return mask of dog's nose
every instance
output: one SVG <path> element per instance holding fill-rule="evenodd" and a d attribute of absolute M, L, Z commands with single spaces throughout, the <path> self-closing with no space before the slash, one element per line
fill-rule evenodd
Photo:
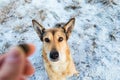
<path fill-rule="evenodd" d="M 53 60 L 57 60 L 59 57 L 59 53 L 55 50 L 53 51 L 51 51 L 50 54 L 50 58 Z"/>

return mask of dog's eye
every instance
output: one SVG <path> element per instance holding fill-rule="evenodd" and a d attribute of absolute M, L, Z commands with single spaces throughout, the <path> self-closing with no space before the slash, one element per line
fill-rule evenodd
<path fill-rule="evenodd" d="M 45 38 L 45 42 L 49 42 L 51 41 L 47 38 Z"/>
<path fill-rule="evenodd" d="M 63 37 L 59 37 L 58 41 L 60 42 L 63 41 Z"/>

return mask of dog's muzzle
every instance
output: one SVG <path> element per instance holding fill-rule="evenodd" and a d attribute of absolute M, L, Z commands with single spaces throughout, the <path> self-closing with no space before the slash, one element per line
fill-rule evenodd
<path fill-rule="evenodd" d="M 51 61 L 55 62 L 59 60 L 59 53 L 55 50 L 54 50 L 50 52 L 50 57 Z"/>

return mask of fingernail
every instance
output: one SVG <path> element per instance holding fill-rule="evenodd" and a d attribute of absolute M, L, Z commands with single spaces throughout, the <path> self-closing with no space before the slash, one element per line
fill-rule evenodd
<path fill-rule="evenodd" d="M 9 54 L 8 52 L 8 56 L 6 60 L 6 61 L 11 63 L 12 61 L 12 63 L 17 62 L 18 62 L 19 58 L 19 53 L 15 50 L 11 51 Z"/>

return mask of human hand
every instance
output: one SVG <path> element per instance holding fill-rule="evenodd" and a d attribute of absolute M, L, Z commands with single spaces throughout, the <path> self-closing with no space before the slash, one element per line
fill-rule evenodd
<path fill-rule="evenodd" d="M 27 57 L 32 53 L 26 53 L 29 55 L 26 56 L 24 52 L 25 51 L 23 51 L 19 48 L 15 48 L 13 49 L 6 54 L 0 55 L 0 80 L 25 80 L 26 76 L 29 76 L 33 74 L 34 73 L 34 69 L 30 62 L 27 60 Z M 31 45 L 29 45 L 29 47 L 34 47 Z M 32 52 L 33 54 L 33 51 L 29 51 Z"/>

